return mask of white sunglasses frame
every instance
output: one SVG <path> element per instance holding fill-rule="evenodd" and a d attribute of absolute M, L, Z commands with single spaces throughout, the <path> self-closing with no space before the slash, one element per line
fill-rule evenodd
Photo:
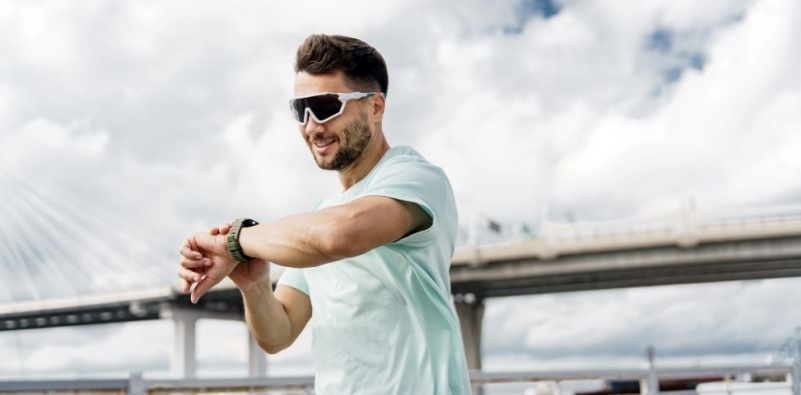
<path fill-rule="evenodd" d="M 304 115 L 302 121 L 295 120 L 300 125 L 306 125 L 308 121 L 309 115 L 316 123 L 321 124 L 327 122 L 343 113 L 345 109 L 348 100 L 356 100 L 367 97 L 370 97 L 380 93 L 382 95 L 386 98 L 386 94 L 379 92 L 354 92 L 348 93 L 326 92 L 321 92 L 310 95 L 298 97 L 289 100 L 289 105 L 294 119 L 295 117 L 294 100 L 303 99 L 311 97 L 333 94 L 337 95 L 342 104 L 338 112 L 331 116 L 321 121 L 308 106 L 304 108 Z"/>

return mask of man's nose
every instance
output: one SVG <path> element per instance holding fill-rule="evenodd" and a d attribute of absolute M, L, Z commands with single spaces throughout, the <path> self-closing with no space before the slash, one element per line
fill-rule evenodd
<path fill-rule="evenodd" d="M 307 121 L 304 127 L 306 134 L 310 136 L 314 134 L 321 133 L 326 129 L 322 124 L 317 122 L 309 115 Z"/>

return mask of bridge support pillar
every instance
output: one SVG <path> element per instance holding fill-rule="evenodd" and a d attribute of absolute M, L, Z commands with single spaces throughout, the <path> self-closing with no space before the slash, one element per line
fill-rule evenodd
<path fill-rule="evenodd" d="M 174 343 L 172 363 L 172 370 L 174 378 L 193 378 L 196 374 L 196 355 L 195 351 L 196 345 L 196 326 L 197 320 L 204 314 L 200 311 L 196 311 L 178 308 L 173 306 L 166 305 L 161 308 L 160 314 L 161 318 L 171 319 L 174 324 Z"/>
<path fill-rule="evenodd" d="M 266 376 L 266 372 L 267 364 L 265 352 L 260 347 L 252 335 L 248 335 L 248 371 L 249 377 L 262 377 Z"/>
<path fill-rule="evenodd" d="M 208 312 L 198 309 L 181 307 L 165 304 L 160 308 L 160 318 L 171 319 L 174 323 L 175 332 L 174 343 L 174 353 L 172 363 L 173 377 L 178 378 L 196 378 L 196 323 L 200 319 L 228 320 L 242 322 L 243 318 L 241 314 L 229 313 Z M 248 372 L 250 377 L 266 377 L 266 356 L 249 334 Z"/>
<path fill-rule="evenodd" d="M 179 312 L 172 310 L 172 317 L 175 327 L 174 351 L 173 360 L 173 376 L 177 378 L 193 378 L 196 374 L 196 354 L 195 350 L 196 344 L 196 325 L 199 315 L 183 311 Z"/>
<path fill-rule="evenodd" d="M 476 297 L 472 294 L 463 295 L 459 294 L 454 297 L 455 307 L 459 320 L 468 368 L 470 370 L 482 370 L 481 357 L 481 335 L 483 318 L 485 307 L 482 299 Z M 480 385 L 473 387 L 473 394 L 482 394 L 483 391 Z"/>
<path fill-rule="evenodd" d="M 479 370 L 482 368 L 481 363 L 481 338 L 482 324 L 484 312 L 484 305 L 483 300 L 477 298 L 471 294 L 466 295 L 456 295 L 455 300 L 455 307 L 460 324 L 468 367 L 471 370 Z"/>

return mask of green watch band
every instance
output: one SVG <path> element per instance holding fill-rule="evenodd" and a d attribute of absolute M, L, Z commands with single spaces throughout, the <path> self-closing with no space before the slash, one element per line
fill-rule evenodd
<path fill-rule="evenodd" d="M 239 263 L 243 263 L 251 261 L 253 258 L 247 256 L 244 253 L 239 242 L 239 238 L 241 229 L 253 226 L 258 225 L 258 222 L 254 220 L 245 218 L 240 218 L 235 220 L 226 238 L 226 242 L 228 250 L 232 257 Z"/>

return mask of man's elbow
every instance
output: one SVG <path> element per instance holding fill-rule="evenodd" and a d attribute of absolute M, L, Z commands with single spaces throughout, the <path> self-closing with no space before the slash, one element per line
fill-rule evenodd
<path fill-rule="evenodd" d="M 285 348 L 277 348 L 269 347 L 267 348 L 263 348 L 266 353 L 272 355 L 274 355 L 278 353 L 284 349 Z"/>
<path fill-rule="evenodd" d="M 277 345 L 269 344 L 259 341 L 258 342 L 259 347 L 267 353 L 267 354 L 274 355 L 287 348 L 289 346 L 287 345 Z"/>
<path fill-rule="evenodd" d="M 360 255 L 366 252 L 363 249 L 359 242 L 359 237 L 355 235 L 351 235 L 346 232 L 330 232 L 325 238 L 323 245 L 323 254 L 333 260 L 339 260 Z"/>

